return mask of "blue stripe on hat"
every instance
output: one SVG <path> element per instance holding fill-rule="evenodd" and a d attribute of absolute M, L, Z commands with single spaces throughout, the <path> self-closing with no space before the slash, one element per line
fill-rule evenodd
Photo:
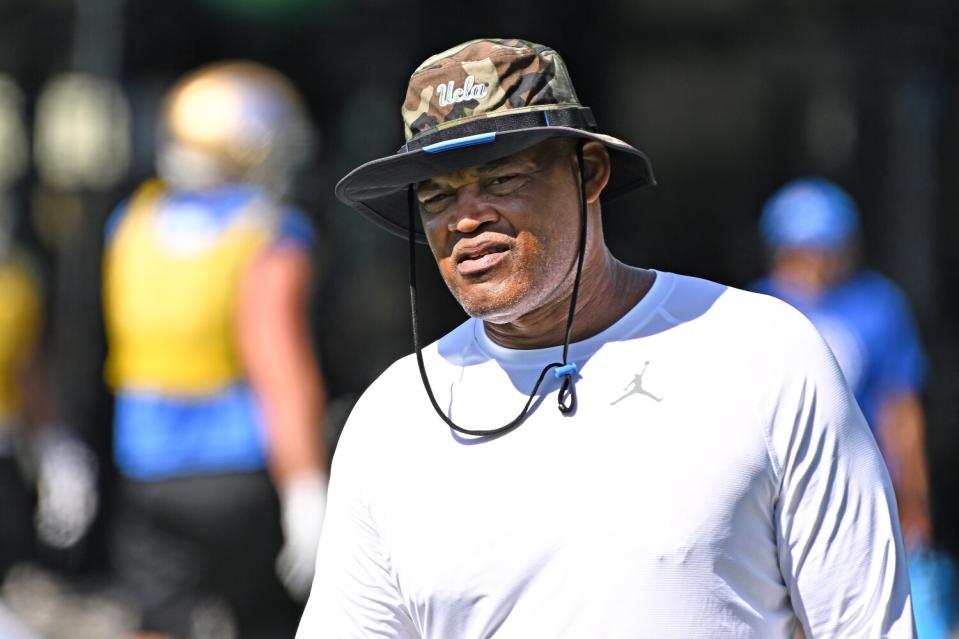
<path fill-rule="evenodd" d="M 458 148 L 471 146 L 493 142 L 496 136 L 496 132 L 487 132 L 448 140 L 439 142 L 423 147 L 423 151 L 430 153 L 438 153 Z"/>

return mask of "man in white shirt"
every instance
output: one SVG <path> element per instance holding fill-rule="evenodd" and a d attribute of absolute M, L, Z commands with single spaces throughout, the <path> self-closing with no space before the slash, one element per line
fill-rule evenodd
<path fill-rule="evenodd" d="M 413 73 L 403 111 L 408 141 L 397 154 L 360 166 L 337 185 L 338 197 L 389 230 L 429 244 L 447 285 L 472 318 L 435 343 L 421 349 L 416 330 L 415 274 L 411 274 L 415 353 L 391 366 L 362 396 L 348 422 L 335 455 L 316 578 L 297 637 L 439 637 L 792 637 L 913 637 L 909 589 L 892 490 L 874 441 L 829 349 L 802 315 L 777 300 L 688 277 L 627 266 L 610 255 L 603 242 L 600 200 L 654 182 L 646 156 L 624 142 L 597 132 L 591 112 L 579 103 L 561 58 L 550 48 L 519 40 L 475 40 L 432 57 Z"/>

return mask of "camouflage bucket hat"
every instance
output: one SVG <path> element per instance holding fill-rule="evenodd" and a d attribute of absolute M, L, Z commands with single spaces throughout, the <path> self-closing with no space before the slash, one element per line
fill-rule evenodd
<path fill-rule="evenodd" d="M 407 238 L 408 232 L 407 188 L 426 179 L 505 157 L 555 137 L 573 137 L 601 142 L 609 149 L 612 165 L 610 181 L 602 196 L 605 201 L 655 181 L 649 161 L 641 151 L 618 139 L 598 132 L 590 109 L 580 104 L 562 58 L 549 47 L 521 40 L 485 39 L 469 41 L 429 58 L 412 73 L 402 110 L 406 142 L 395 154 L 363 164 L 344 177 L 334 189 L 338 198 L 390 232 Z M 416 240 L 426 243 L 417 215 Z"/>

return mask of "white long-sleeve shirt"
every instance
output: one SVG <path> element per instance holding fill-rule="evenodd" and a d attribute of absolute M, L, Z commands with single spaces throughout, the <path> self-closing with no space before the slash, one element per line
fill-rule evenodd
<path fill-rule="evenodd" d="M 601 334 L 570 346 L 570 359 L 578 365 L 578 411 L 566 417 L 556 409 L 557 380 L 550 374 L 540 402 L 522 426 L 500 438 L 482 439 L 458 436 L 433 414 L 411 356 L 398 361 L 371 386 L 355 407 L 337 448 L 314 586 L 297 639 L 371 637 L 483 638 L 790 637 L 800 628 L 809 637 L 912 637 L 913 629 L 909 589 L 892 489 L 875 442 L 828 349 L 812 326 L 797 312 L 777 300 L 678 275 L 659 272 L 653 288 L 631 311 Z M 459 425 L 475 430 L 508 423 L 519 411 L 543 365 L 560 359 L 560 349 L 508 350 L 490 341 L 480 322 L 471 319 L 425 350 L 426 368 L 439 403 Z"/>

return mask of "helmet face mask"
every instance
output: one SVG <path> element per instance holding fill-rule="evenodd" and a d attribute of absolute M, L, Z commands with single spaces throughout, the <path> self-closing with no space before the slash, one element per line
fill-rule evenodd
<path fill-rule="evenodd" d="M 292 84 L 276 71 L 252 62 L 224 62 L 203 67 L 184 78 L 170 91 L 163 105 L 159 134 L 157 168 L 159 175 L 174 188 L 191 190 L 209 188 L 225 183 L 242 182 L 259 185 L 280 197 L 288 189 L 295 173 L 309 158 L 313 142 L 312 128 L 306 109 Z"/>

